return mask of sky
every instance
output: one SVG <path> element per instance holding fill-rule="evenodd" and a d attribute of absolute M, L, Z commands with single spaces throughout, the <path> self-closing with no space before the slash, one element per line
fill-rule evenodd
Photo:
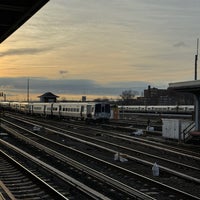
<path fill-rule="evenodd" d="M 171 82 L 178 82 L 194 80 L 194 59 L 197 52 L 197 40 L 200 36 L 200 0 L 102 0 L 51 0 L 43 7 L 30 19 L 0 45 L 0 90 L 6 94 L 8 100 L 26 100 L 27 96 L 27 84 L 29 79 L 29 89 L 31 101 L 39 98 L 37 97 L 46 92 L 51 92 L 63 99 L 72 100 L 80 100 L 82 96 L 87 96 L 87 99 L 108 97 L 106 98 L 118 99 L 124 90 L 128 90 L 137 91 L 140 96 L 149 85 L 162 89 L 166 89 Z M 197 80 L 200 73 L 198 69 Z"/>

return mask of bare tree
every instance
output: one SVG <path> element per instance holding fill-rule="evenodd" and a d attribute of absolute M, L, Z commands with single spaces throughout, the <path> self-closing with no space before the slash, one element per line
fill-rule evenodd
<path fill-rule="evenodd" d="M 138 92 L 136 91 L 129 90 L 125 90 L 121 92 L 123 93 L 119 96 L 122 98 L 123 103 L 129 105 L 127 104 L 131 104 L 136 94 L 137 96 Z"/>

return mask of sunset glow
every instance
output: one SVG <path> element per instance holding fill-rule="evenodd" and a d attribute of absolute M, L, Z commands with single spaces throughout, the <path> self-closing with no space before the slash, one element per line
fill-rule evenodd
<path fill-rule="evenodd" d="M 50 91 L 59 96 L 69 99 L 81 99 L 82 94 L 91 97 L 103 97 L 118 98 L 122 91 L 126 89 L 136 90 L 140 92 L 149 85 L 161 88 L 167 88 L 169 82 L 173 82 L 193 80 L 194 74 L 194 56 L 196 52 L 196 41 L 200 33 L 200 27 L 198 24 L 200 17 L 200 1 L 194 0 L 171 0 L 167 1 L 147 0 L 111 0 L 107 1 L 87 0 L 83 1 L 79 0 L 51 0 L 28 21 L 0 45 L 1 90 L 7 94 L 8 98 L 13 99 L 13 97 L 21 100 L 26 99 L 26 82 L 28 77 L 31 80 L 30 91 L 33 98 L 37 99 L 37 95 Z M 24 88 L 19 86 L 17 81 L 24 83 Z M 36 81 L 40 80 L 42 85 L 36 85 Z"/>

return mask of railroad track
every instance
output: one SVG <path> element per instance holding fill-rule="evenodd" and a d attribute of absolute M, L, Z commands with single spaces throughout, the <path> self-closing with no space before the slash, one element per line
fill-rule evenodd
<path fill-rule="evenodd" d="M 2 199 L 49 199 L 47 200 L 56 199 L 68 199 L 63 197 L 60 193 L 56 191 L 49 185 L 45 182 L 41 180 L 38 176 L 34 175 L 31 171 L 24 167 L 17 161 L 12 157 L 11 157 L 6 153 L 1 150 L 0 151 L 0 176 L 2 192 L 1 191 L 2 197 Z"/>
<path fill-rule="evenodd" d="M 27 151 L 31 154 L 36 153 L 32 156 L 36 156 L 38 157 L 46 163 L 48 162 L 51 167 L 52 171 L 53 166 L 62 171 L 62 176 L 65 176 L 65 174 L 69 174 L 75 178 L 72 179 L 76 179 L 77 182 L 81 182 L 79 186 L 82 190 L 86 190 L 86 188 L 90 188 L 88 189 L 95 192 L 92 193 L 93 196 L 97 193 L 96 197 L 94 199 L 133 199 L 155 199 L 132 188 L 105 175 L 97 171 L 70 158 L 55 151 L 51 148 L 48 148 L 45 144 L 45 146 L 33 141 L 17 132 L 8 128 L 10 133 L 11 132 L 17 137 L 10 140 L 12 144 L 17 142 L 19 147 L 25 149 L 22 151 Z M 97 189 L 95 190 L 100 190 L 103 194 L 99 192 L 93 190 L 92 187 Z M 30 150 L 30 145 L 36 149 L 31 148 Z M 48 145 L 52 147 L 52 143 Z M 60 149 L 61 153 L 64 149 Z M 75 188 L 79 187 L 76 184 Z M 90 187 L 86 186 L 87 183 Z M 86 197 L 82 199 L 87 199 Z M 53 146 L 55 146 L 54 142 Z M 56 149 L 58 150 L 58 146 Z"/>
<path fill-rule="evenodd" d="M 148 189 L 146 188 L 148 194 L 150 193 L 155 195 L 155 196 L 159 195 L 159 193 L 155 188 L 155 184 L 157 189 L 163 192 L 163 186 L 164 187 L 165 187 L 164 191 L 166 192 L 168 189 L 172 190 L 172 188 L 164 186 L 161 183 L 162 187 L 162 188 L 160 188 L 161 186 L 158 187 L 156 184 L 160 185 L 155 181 L 153 183 L 154 187 L 149 182 L 149 186 L 154 189 L 154 191 L 150 191 L 148 187 Z M 132 177 L 132 180 L 136 179 L 130 171 L 126 170 L 120 168 L 120 169 L 116 166 L 115 165 L 115 170 L 117 167 L 117 171 L 116 172 L 116 174 L 123 174 L 123 178 L 124 177 L 128 176 L 129 178 L 128 182 L 129 181 L 130 183 L 130 177 Z M 81 152 L 79 151 L 77 155 L 78 156 L 80 157 L 81 154 L 80 153 L 82 153 L 82 157 L 83 156 L 82 161 L 83 159 L 82 163 L 85 160 L 87 160 L 87 164 L 89 162 L 88 157 L 88 155 L 83 155 L 83 153 Z M 72 153 L 72 148 L 69 148 L 69 150 L 65 145 L 64 149 L 60 151 L 66 151 L 66 147 L 67 149 L 67 151 L 71 151 L 70 154 L 74 153 L 74 149 Z M 114 169 L 109 166 L 107 167 L 106 167 L 106 171 L 114 171 Z M 98 170 L 102 170 L 102 164 L 101 165 L 99 160 L 98 159 L 99 164 L 95 164 L 95 166 L 101 166 Z M 175 199 L 179 199 L 179 198 L 176 193 L 176 195 L 171 195 L 171 194 L 172 192 L 173 191 L 169 191 L 171 192 L 170 194 L 167 195 L 171 196 L 175 196 Z M 194 196 L 190 195 L 190 198 L 196 198 Z M 187 194 L 183 192 L 182 195 L 188 195 L 188 194 Z M 175 190 L 177 193 L 182 191 L 176 190 Z M 57 136 L 58 134 L 58 132 L 54 131 L 56 134 Z M 97 162 L 97 160 L 95 161 L 93 160 L 92 163 Z M 126 175 L 124 172 L 122 173 L 123 170 L 126 171 Z M 105 163 L 103 164 L 105 167 L 105 165 L 109 163 Z M 144 188 L 142 187 L 144 186 L 140 185 L 141 188 Z M 184 199 L 186 197 L 180 197 Z M 145 184 L 147 181 L 148 180 L 145 180 Z M 127 180 L 124 180 L 125 183 Z M 196 197 L 197 200 L 199 198 L 197 197 Z M 63 140 L 63 136 L 62 134 L 62 138 Z M 113 150 L 112 154 L 113 156 L 113 152 L 114 152 Z M 138 181 L 142 182 L 141 180 Z M 102 159 L 101 162 L 103 162 Z M 117 172 L 118 171 L 120 171 L 121 172 Z M 41 142 L 41 137 L 40 140 Z M 112 170 L 107 170 L 110 169 Z M 167 194 L 165 193 L 166 196 Z M 161 199 L 163 198 L 158 198 Z M 87 148 L 89 148 L 88 146 Z M 91 158 L 93 159 L 95 158 Z M 104 173 L 106 173 L 105 171 Z M 148 181 L 150 181 L 149 179 Z M 51 134 L 52 136 L 52 133 Z M 52 144 L 51 145 L 52 147 Z M 55 147 L 55 144 L 54 145 Z M 122 175 L 120 176 L 121 177 Z"/>
<path fill-rule="evenodd" d="M 34 177 L 36 173 L 39 178 L 44 182 L 48 182 L 49 188 L 50 188 L 54 191 L 59 194 L 59 196 L 53 195 L 52 199 L 72 199 L 101 200 L 108 200 L 111 198 L 108 198 L 100 193 L 97 192 L 88 187 L 82 183 L 62 172 L 58 169 L 53 167 L 53 166 L 42 161 L 37 158 L 39 153 L 40 157 L 48 157 L 44 160 L 50 159 L 49 163 L 53 162 L 51 159 L 54 157 L 49 158 L 47 153 L 45 153 L 45 146 L 42 153 L 40 148 L 40 150 L 36 148 L 34 150 L 35 154 L 34 156 L 17 147 L 2 140 L 0 140 L 0 143 L 3 147 L 3 151 L 9 152 L 10 155 L 16 159 L 18 159 L 20 163 L 27 166 L 32 172 L 34 175 Z M 22 195 L 26 196 L 28 191 L 23 191 Z M 21 177 L 17 177 L 18 182 L 20 182 L 21 181 Z M 55 162 L 56 163 L 59 159 L 55 158 L 54 162 Z M 43 192 L 39 190 L 37 193 L 40 194 Z M 18 187 L 14 186 L 14 190 L 18 189 L 16 188 Z M 11 175 L 10 174 L 11 178 L 13 177 L 12 173 Z M 41 199 L 41 196 L 37 198 Z M 30 150 L 30 145 L 29 147 L 29 152 Z M 29 199 L 34 199 L 33 197 Z M 28 144 L 24 144 L 24 146 L 26 145 Z M 14 192 L 14 196 L 16 195 Z M 47 198 L 47 199 L 51 199 L 51 198 Z M 73 170 L 72 167 L 71 170 Z"/>
<path fill-rule="evenodd" d="M 131 134 L 124 132 L 118 132 L 111 130 L 104 130 L 100 128 L 93 126 L 86 126 L 82 124 L 81 125 L 74 122 L 51 122 L 53 121 L 46 122 L 36 121 L 32 119 L 29 122 L 29 119 L 25 119 L 24 123 L 29 124 L 31 130 L 36 123 L 42 126 L 60 131 L 65 132 L 69 134 L 72 133 L 72 137 L 73 135 L 87 139 L 93 139 L 93 143 L 96 137 L 97 139 L 99 135 L 102 140 L 110 141 L 109 139 L 119 145 L 125 143 L 124 146 L 128 147 L 128 146 L 132 147 L 133 144 L 134 146 L 132 150 L 136 149 L 136 153 L 143 153 L 137 151 L 137 147 L 142 149 L 142 148 L 148 151 L 151 150 L 153 155 L 158 153 L 158 150 L 162 154 L 162 158 L 165 157 L 175 161 L 179 160 L 181 165 L 181 162 L 186 165 L 190 162 L 191 166 L 193 162 L 192 158 L 196 163 L 195 159 L 199 160 L 200 152 L 198 154 L 198 146 L 184 145 L 183 146 L 179 145 L 166 144 L 161 141 L 157 142 L 147 139 L 144 137 L 134 137 L 129 135 Z M 22 123 L 25 118 L 18 118 Z M 195 166 L 199 167 L 199 163 Z M 15 120 L 17 118 L 14 116 Z M 69 129 L 69 131 L 66 130 Z M 111 145 L 111 143 L 108 144 Z"/>
<path fill-rule="evenodd" d="M 73 130 L 77 129 L 83 131 L 83 136 L 87 135 L 89 136 L 93 135 L 98 136 L 98 135 L 111 137 L 113 141 L 113 139 L 121 139 L 121 140 L 134 143 L 134 148 L 138 143 L 138 146 L 145 146 L 145 148 L 148 148 L 155 149 L 155 151 L 166 150 L 164 151 L 180 154 L 178 157 L 182 154 L 186 157 L 200 157 L 200 148 L 196 145 L 189 145 L 173 143 L 165 143 L 165 140 L 159 140 L 159 137 L 149 137 L 145 138 L 145 136 L 143 137 L 134 137 L 128 132 L 122 132 L 110 130 L 105 130 L 101 128 L 97 128 L 96 126 L 87 126 L 82 123 L 80 123 L 76 121 L 69 121 L 71 122 L 63 121 L 64 122 L 56 121 L 42 121 L 45 119 L 39 119 L 39 121 L 33 118 L 29 119 L 26 118 L 25 120 L 28 121 L 30 120 L 30 126 L 32 130 L 32 128 L 34 123 L 37 123 L 42 125 L 40 126 L 45 126 L 45 125 L 51 128 L 54 127 L 58 127 L 62 128 L 59 130 L 67 130 L 65 129 Z M 11 117 L 16 118 L 16 115 L 11 115 Z M 22 120 L 25 118 L 18 118 Z M 99 125 L 103 127 L 105 126 L 103 125 Z M 190 162 L 187 159 L 186 162 Z M 90 132 L 89 134 L 86 132 Z M 177 160 L 177 156 L 175 159 Z M 180 159 L 182 160 L 184 157 Z M 93 134 L 90 133 L 93 132 Z M 52 125 L 47 125 L 50 124 Z M 169 156 L 171 155 L 166 155 Z"/>

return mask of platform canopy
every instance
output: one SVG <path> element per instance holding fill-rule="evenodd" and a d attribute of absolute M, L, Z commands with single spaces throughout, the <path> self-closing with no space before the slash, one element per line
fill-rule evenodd
<path fill-rule="evenodd" d="M 199 132 L 200 130 L 200 98 L 200 80 L 195 80 L 191 81 L 179 82 L 173 83 L 169 83 L 169 89 L 172 89 L 178 92 L 183 92 L 192 93 L 194 95 L 195 99 L 195 130 Z"/>
<path fill-rule="evenodd" d="M 0 44 L 14 32 L 23 24 L 37 12 L 42 6 L 46 4 L 49 0 L 0 0 Z"/>
<path fill-rule="evenodd" d="M 195 80 L 191 81 L 179 82 L 173 83 L 169 83 L 169 89 L 173 89 L 173 90 L 181 92 L 185 92 L 195 94 L 200 94 L 200 80 Z"/>

